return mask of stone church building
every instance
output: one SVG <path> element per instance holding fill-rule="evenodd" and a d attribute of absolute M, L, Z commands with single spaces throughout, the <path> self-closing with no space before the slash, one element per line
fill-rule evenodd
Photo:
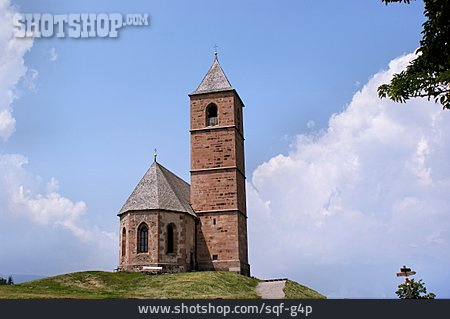
<path fill-rule="evenodd" d="M 174 174 L 155 160 L 134 190 L 118 214 L 120 218 L 120 253 L 118 269 L 124 271 L 136 271 L 157 270 L 161 272 L 186 272 L 194 270 L 217 270 L 234 272 L 249 276 L 250 268 L 248 260 L 244 148 L 243 117 L 242 113 L 244 105 L 237 92 L 231 85 L 221 67 L 216 54 L 214 62 L 196 90 L 190 94 L 190 133 L 191 155 L 190 185 Z"/>

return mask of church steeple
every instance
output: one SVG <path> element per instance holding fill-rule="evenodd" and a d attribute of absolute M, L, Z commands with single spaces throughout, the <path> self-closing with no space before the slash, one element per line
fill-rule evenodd
<path fill-rule="evenodd" d="M 198 87 L 194 92 L 189 95 L 201 94 L 214 92 L 234 90 L 219 63 L 218 58 L 217 52 L 215 52 L 214 62 Z"/>
<path fill-rule="evenodd" d="M 250 275 L 250 266 L 248 262 L 247 233 L 247 221 L 245 179 L 244 138 L 242 111 L 244 105 L 236 91 L 231 85 L 220 65 L 216 53 L 214 62 L 197 89 L 190 96 L 190 105 L 191 123 L 190 127 L 191 141 L 191 181 L 190 204 L 199 219 L 197 227 L 197 262 L 199 270 L 212 270 L 231 271 L 246 275 Z"/>

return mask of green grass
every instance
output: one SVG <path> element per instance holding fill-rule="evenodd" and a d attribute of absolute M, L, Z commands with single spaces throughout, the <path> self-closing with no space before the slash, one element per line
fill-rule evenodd
<path fill-rule="evenodd" d="M 123 272 L 116 273 L 97 271 L 87 271 L 55 276 L 10 286 L 0 286 L 0 299 L 122 299 L 127 298 L 168 299 L 213 299 L 217 298 L 230 299 L 256 299 L 260 298 L 255 291 L 256 286 L 261 280 L 239 275 L 229 272 L 198 272 L 171 274 L 149 275 L 141 273 Z M 323 296 L 308 288 L 288 280 L 285 290 L 287 298 L 323 298 Z"/>
<path fill-rule="evenodd" d="M 161 299 L 165 298 L 184 299 L 212 299 L 216 298 L 233 299 L 252 299 L 259 298 L 254 289 L 260 280 L 243 276 L 228 272 L 199 272 L 172 274 L 150 275 L 139 273 L 120 272 L 116 273 L 96 271 L 88 271 L 56 276 L 10 286 L 0 286 L 0 299 L 30 299 L 65 298 L 88 299 L 131 298 L 140 298 Z"/>
<path fill-rule="evenodd" d="M 326 299 L 326 297 L 318 292 L 307 287 L 287 279 L 286 284 L 284 289 L 285 295 L 285 299 Z"/>

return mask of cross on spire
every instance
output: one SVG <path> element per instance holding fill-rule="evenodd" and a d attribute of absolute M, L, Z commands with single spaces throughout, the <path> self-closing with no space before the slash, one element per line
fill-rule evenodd
<path fill-rule="evenodd" d="M 218 53 L 217 49 L 218 47 L 216 43 L 213 47 L 214 49 L 214 54 L 217 58 Z"/>
<path fill-rule="evenodd" d="M 157 160 L 157 150 L 155 147 L 154 152 L 154 156 L 153 154 L 154 158 L 154 162 L 158 161 Z"/>

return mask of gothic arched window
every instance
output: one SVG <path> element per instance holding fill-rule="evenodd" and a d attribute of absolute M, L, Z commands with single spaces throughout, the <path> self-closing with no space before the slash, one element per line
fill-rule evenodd
<path fill-rule="evenodd" d="M 167 253 L 174 253 L 174 241 L 175 243 L 174 236 L 174 228 L 173 224 L 169 224 L 167 227 Z"/>
<path fill-rule="evenodd" d="M 144 223 L 142 223 L 138 228 L 138 253 L 144 253 L 148 252 L 148 226 Z"/>
<path fill-rule="evenodd" d="M 216 105 L 215 104 L 211 104 L 207 107 L 206 112 L 206 125 L 209 126 L 214 126 L 218 124 L 218 110 Z"/>
<path fill-rule="evenodd" d="M 127 229 L 123 228 L 122 235 L 122 256 L 125 256 L 126 254 L 126 230 Z"/>

